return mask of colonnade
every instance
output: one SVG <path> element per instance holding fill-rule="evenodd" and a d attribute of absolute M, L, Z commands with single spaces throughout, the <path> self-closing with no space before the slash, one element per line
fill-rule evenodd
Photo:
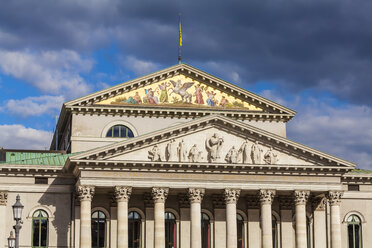
<path fill-rule="evenodd" d="M 128 248 L 128 204 L 132 191 L 132 187 L 122 186 L 115 186 L 114 190 L 117 203 L 117 248 Z M 93 186 L 78 186 L 77 190 L 81 202 L 80 213 L 80 248 L 87 248 L 91 247 L 91 202 L 95 191 Z M 201 248 L 202 244 L 201 229 L 201 203 L 206 190 L 200 188 L 188 188 L 188 197 L 190 204 L 190 248 Z M 276 190 L 263 189 L 258 191 L 260 206 L 261 242 L 263 248 L 273 248 L 272 235 L 272 203 L 276 194 Z M 154 187 L 151 192 L 154 203 L 154 248 L 165 248 L 165 222 L 164 218 L 165 208 L 165 202 L 168 196 L 169 188 L 159 187 Z M 241 190 L 228 188 L 224 190 L 224 197 L 226 208 L 226 247 L 231 248 L 237 248 L 237 230 L 236 207 L 240 194 Z M 295 207 L 295 231 L 296 229 L 295 242 L 297 248 L 307 248 L 306 221 L 306 205 L 311 191 L 293 191 L 293 199 Z M 342 192 L 334 191 L 330 191 L 327 195 L 330 204 L 331 234 L 331 248 L 341 248 L 341 235 L 340 202 Z M 314 223 L 317 227 L 314 233 L 314 247 L 325 247 L 326 241 L 325 236 L 326 230 L 325 215 L 314 211 Z M 324 202 L 321 197 L 318 207 L 319 209 Z"/>

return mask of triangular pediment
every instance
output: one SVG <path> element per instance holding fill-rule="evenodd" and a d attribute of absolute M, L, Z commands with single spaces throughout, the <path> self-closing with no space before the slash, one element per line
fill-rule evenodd
<path fill-rule="evenodd" d="M 109 161 L 115 163 L 126 162 L 130 161 L 134 163 L 149 162 L 159 163 L 218 164 L 235 164 L 243 166 L 248 165 L 291 166 L 332 166 L 350 168 L 355 167 L 355 164 L 335 157 L 268 132 L 244 123 L 240 121 L 236 121 L 229 118 L 216 115 L 201 118 L 141 136 L 135 138 L 92 150 L 70 158 L 75 161 L 81 160 L 90 161 Z"/>
<path fill-rule="evenodd" d="M 186 64 L 180 64 L 115 86 L 89 95 L 66 103 L 65 106 L 70 107 L 76 106 L 109 107 L 121 107 L 132 108 L 144 107 L 166 109 L 171 108 L 199 109 L 226 110 L 241 111 L 285 115 L 290 118 L 295 115 L 294 111 L 227 82 L 204 72 Z"/>

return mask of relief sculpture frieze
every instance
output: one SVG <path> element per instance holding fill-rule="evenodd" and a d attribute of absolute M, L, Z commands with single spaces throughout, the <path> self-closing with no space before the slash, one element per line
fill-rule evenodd
<path fill-rule="evenodd" d="M 185 138 L 175 139 L 173 138 L 161 144 L 157 144 L 151 147 L 147 151 L 147 156 L 150 161 L 189 162 L 193 163 L 202 162 L 216 163 L 243 164 L 264 164 L 273 165 L 279 163 L 279 153 L 271 146 L 267 146 L 263 145 L 258 141 L 248 139 L 238 142 L 229 142 L 229 139 L 218 133 L 214 132 L 213 133 L 205 135 L 204 144 L 196 143 Z"/>

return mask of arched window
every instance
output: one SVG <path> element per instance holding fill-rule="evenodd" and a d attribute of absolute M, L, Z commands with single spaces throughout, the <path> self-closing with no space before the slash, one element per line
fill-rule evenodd
<path fill-rule="evenodd" d="M 278 248 L 278 226 L 277 219 L 273 214 L 272 217 L 272 236 L 273 248 Z"/>
<path fill-rule="evenodd" d="M 37 210 L 33 213 L 32 224 L 32 247 L 44 247 L 42 248 L 48 247 L 48 215 L 45 211 L 41 210 Z"/>
<path fill-rule="evenodd" d="M 165 245 L 166 243 L 165 247 L 168 248 L 176 248 L 176 218 L 173 213 L 167 212 L 165 214 Z"/>
<path fill-rule="evenodd" d="M 128 217 L 129 221 L 128 226 L 129 224 L 128 235 L 128 247 L 131 248 L 141 248 L 141 217 L 138 212 L 132 211 L 133 212 L 129 212 Z"/>
<path fill-rule="evenodd" d="M 101 211 L 94 211 L 92 215 L 91 221 L 92 239 L 92 248 L 101 248 L 106 247 L 106 215 Z"/>
<path fill-rule="evenodd" d="M 245 234 L 244 229 L 244 221 L 243 217 L 239 214 L 237 214 L 237 247 L 240 248 L 244 248 L 245 241 L 244 238 Z"/>
<path fill-rule="evenodd" d="M 123 138 L 133 138 L 134 136 L 134 135 L 131 129 L 130 130 L 127 126 L 121 125 L 115 125 L 110 128 L 109 129 L 106 134 L 106 137 Z"/>
<path fill-rule="evenodd" d="M 202 241 L 202 248 L 210 248 L 211 246 L 211 229 L 210 219 L 208 215 L 204 213 L 201 213 L 201 223 Z"/>
<path fill-rule="evenodd" d="M 349 248 L 362 248 L 362 229 L 361 220 L 358 216 L 353 214 L 354 215 L 350 215 L 347 220 L 348 234 L 349 244 Z"/>

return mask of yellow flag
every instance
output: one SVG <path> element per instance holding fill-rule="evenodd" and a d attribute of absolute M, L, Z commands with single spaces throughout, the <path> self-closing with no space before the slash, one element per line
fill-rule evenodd
<path fill-rule="evenodd" d="M 181 24 L 181 20 L 179 16 L 179 46 L 182 47 L 182 39 Z"/>

